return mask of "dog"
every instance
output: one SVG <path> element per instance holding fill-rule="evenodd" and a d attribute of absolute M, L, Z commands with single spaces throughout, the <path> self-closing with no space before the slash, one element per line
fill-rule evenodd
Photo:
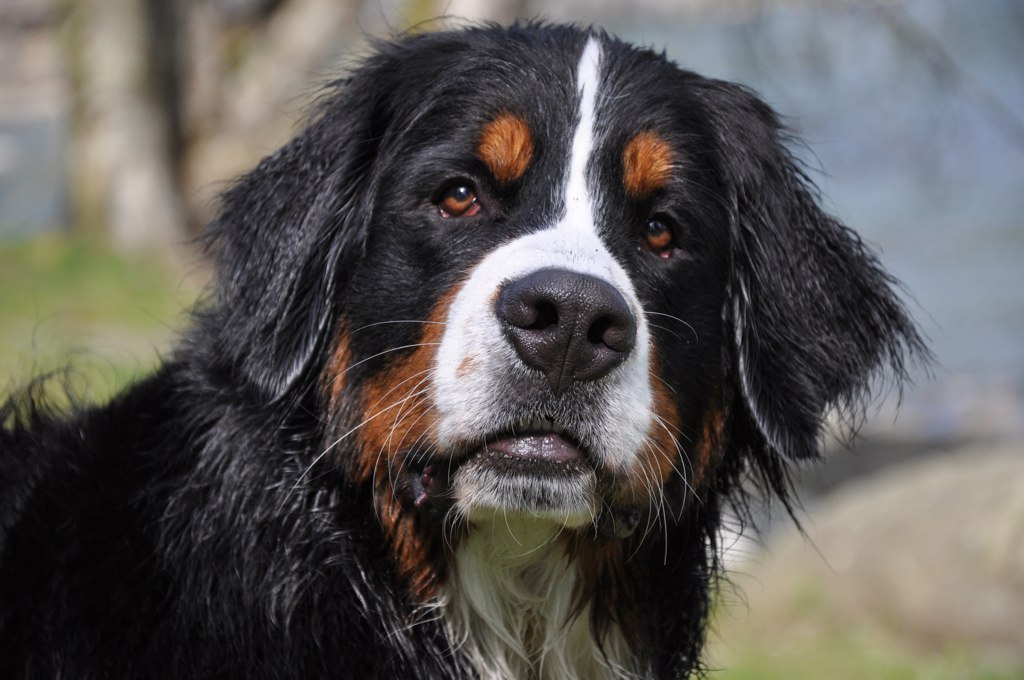
<path fill-rule="evenodd" d="M 773 110 L 748 89 L 681 70 L 661 54 L 631 46 L 595 28 L 531 23 L 411 35 L 383 45 L 322 97 L 303 132 L 227 190 L 205 238 L 216 268 L 212 292 L 163 366 L 106 404 L 52 414 L 29 389 L 7 401 L 0 430 L 0 670 L 6 678 L 675 678 L 699 675 L 711 595 L 721 571 L 719 530 L 726 510 L 745 507 L 750 482 L 790 506 L 788 469 L 818 455 L 827 417 L 859 418 L 879 379 L 904 382 L 910 362 L 927 352 L 891 278 L 856 234 L 821 210 L 815 187 L 787 147 L 790 136 Z"/>

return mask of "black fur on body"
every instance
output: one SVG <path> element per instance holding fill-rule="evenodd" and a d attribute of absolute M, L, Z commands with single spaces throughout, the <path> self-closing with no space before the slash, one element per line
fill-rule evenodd
<path fill-rule="evenodd" d="M 360 425 L 366 404 L 336 397 L 329 385 L 341 335 L 348 347 L 342 398 L 412 350 L 424 331 L 418 321 L 494 246 L 544 226 L 560 210 L 559 184 L 575 115 L 573 74 L 587 33 L 573 27 L 534 25 L 483 28 L 402 38 L 380 50 L 326 96 L 303 133 L 234 185 L 207 233 L 216 266 L 214 295 L 195 313 L 194 325 L 162 369 L 104 405 L 48 414 L 27 395 L 12 398 L 0 413 L 0 676 L 7 678 L 476 678 L 476 671 L 453 645 L 441 617 L 411 593 L 380 516 L 378 492 L 352 471 L 353 441 L 339 435 Z M 603 233 L 648 310 L 686 320 L 652 325 L 661 379 L 673 390 L 681 430 L 696 448 L 713 402 L 721 421 L 695 500 L 689 500 L 692 477 L 668 476 L 663 485 L 667 511 L 639 520 L 655 527 L 591 537 L 595 545 L 624 540 L 626 562 L 581 593 L 598 637 L 612 623 L 623 628 L 649 677 L 684 677 L 697 670 L 717 568 L 718 533 L 724 508 L 744 504 L 743 480 L 752 478 L 788 505 L 787 462 L 817 457 L 825 416 L 832 409 L 855 416 L 866 402 L 871 381 L 882 374 L 904 379 L 906 359 L 926 353 L 889 277 L 856 235 L 819 209 L 813 187 L 787 149 L 778 116 L 747 89 L 680 70 L 660 56 L 602 36 L 607 80 L 621 95 L 602 103 L 600 139 L 620 149 L 632 128 L 655 127 L 681 152 L 680 175 L 649 202 L 611 193 L 601 205 L 604 224 L 640 225 L 652 211 L 671 215 L 684 256 L 651 262 L 636 247 L 636 228 Z M 489 181 L 467 158 L 487 118 L 506 107 L 521 113 L 533 125 L 538 149 L 521 183 L 508 186 Z M 481 220 L 453 230 L 433 209 L 437 189 L 452 177 L 475 177 L 488 207 Z M 431 579 L 446 580 L 451 546 L 425 539 Z M 602 186 L 618 186 L 618 155 L 595 156 L 590 178 Z M 409 525 L 426 535 L 436 532 L 428 512 Z"/>

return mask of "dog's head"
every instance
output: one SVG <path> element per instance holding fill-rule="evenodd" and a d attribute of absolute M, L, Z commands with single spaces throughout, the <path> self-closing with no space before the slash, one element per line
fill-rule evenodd
<path fill-rule="evenodd" d="M 323 460 L 343 463 L 348 481 L 370 488 L 401 572 L 422 598 L 442 579 L 429 536 L 452 517 L 469 527 L 494 515 L 529 517 L 564 528 L 582 544 L 655 543 L 658 561 L 706 551 L 704 533 L 683 517 L 703 516 L 698 528 L 717 523 L 718 498 L 734 489 L 744 468 L 761 470 L 780 493 L 782 461 L 816 456 L 827 411 L 856 412 L 874 375 L 887 370 L 902 378 L 904 358 L 921 344 L 886 275 L 858 237 L 819 209 L 812 186 L 783 144 L 784 133 L 773 111 L 748 90 L 681 70 L 661 56 L 576 27 L 527 26 L 414 36 L 384 46 L 324 100 L 306 131 L 231 189 L 211 233 L 220 261 L 215 313 L 218 365 L 262 401 L 315 409 L 329 426 Z M 676 563 L 661 570 L 707 571 Z M 669 549 L 674 540 L 699 546 Z"/>

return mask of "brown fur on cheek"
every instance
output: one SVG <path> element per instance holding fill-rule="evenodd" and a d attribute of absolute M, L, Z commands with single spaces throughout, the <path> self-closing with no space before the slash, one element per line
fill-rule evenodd
<path fill-rule="evenodd" d="M 364 423 L 357 436 L 360 452 L 357 468 L 360 481 L 369 481 L 375 472 L 387 472 L 389 464 L 398 462 L 401 453 L 414 446 L 431 446 L 436 415 L 430 403 L 429 394 L 430 378 L 435 354 L 444 326 L 436 323 L 426 323 L 417 348 L 409 355 L 392 362 L 361 386 L 360 393 Z"/>
<path fill-rule="evenodd" d="M 654 418 L 644 443 L 638 452 L 638 459 L 635 464 L 637 473 L 629 476 L 625 487 L 619 490 L 614 500 L 630 506 L 648 507 L 652 493 L 657 494 L 672 475 L 683 470 L 682 463 L 685 439 L 681 432 L 681 419 L 672 395 L 659 375 L 659 362 L 652 352 L 649 367 L 649 379 L 653 393 L 653 412 Z"/>
<path fill-rule="evenodd" d="M 668 143 L 653 131 L 645 131 L 637 134 L 626 145 L 623 152 L 623 181 L 628 196 L 635 199 L 643 199 L 666 184 L 671 177 L 674 155 Z"/>
<path fill-rule="evenodd" d="M 695 490 L 699 492 L 706 482 L 711 478 L 724 450 L 724 433 L 728 415 L 720 396 L 717 392 L 710 401 L 702 419 L 701 436 L 697 444 L 696 449 L 694 476 L 692 484 Z"/>
<path fill-rule="evenodd" d="M 336 333 L 337 341 L 336 346 L 324 375 L 325 381 L 325 390 L 329 396 L 328 401 L 330 415 L 340 413 L 345 391 L 346 382 L 345 378 L 347 370 L 351 363 L 350 358 L 350 339 L 344 323 Z"/>
<path fill-rule="evenodd" d="M 429 392 L 436 351 L 443 333 L 453 293 L 441 298 L 424 324 L 417 348 L 390 361 L 377 373 L 361 384 L 352 384 L 343 377 L 351 363 L 348 336 L 341 332 L 328 372 L 332 408 L 340 408 L 342 398 L 354 400 L 360 407 L 361 420 L 356 423 L 354 458 L 348 461 L 351 475 L 357 483 L 371 485 L 376 513 L 383 529 L 399 576 L 407 585 L 416 601 L 424 602 L 434 595 L 443 578 L 444 562 L 440 528 L 412 508 L 407 501 L 408 489 L 397 488 L 409 472 L 407 454 L 411 450 L 423 453 L 432 449 L 437 416 L 429 396 Z"/>
<path fill-rule="evenodd" d="M 652 357 L 650 375 L 652 386 L 655 418 L 647 438 L 647 445 L 640 451 L 638 465 L 642 466 L 644 472 L 630 487 L 623 500 L 629 503 L 646 502 L 652 485 L 664 486 L 673 474 L 684 474 L 690 491 L 699 495 L 719 462 L 724 446 L 724 436 L 727 414 L 718 390 L 709 399 L 701 420 L 700 436 L 692 445 L 682 433 L 682 425 L 677 406 L 669 389 L 658 376 L 658 362 Z"/>
<path fill-rule="evenodd" d="M 534 149 L 532 134 L 525 120 L 512 114 L 502 114 L 484 126 L 478 146 L 478 155 L 499 182 L 508 183 L 519 179 L 526 171 L 533 157 Z"/>

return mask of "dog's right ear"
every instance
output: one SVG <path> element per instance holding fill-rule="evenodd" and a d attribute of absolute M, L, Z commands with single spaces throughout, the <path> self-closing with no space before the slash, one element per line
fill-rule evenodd
<path fill-rule="evenodd" d="M 337 322 L 339 302 L 348 273 L 364 251 L 370 219 L 374 160 L 387 123 L 389 56 L 381 54 L 367 61 L 352 77 L 340 82 L 323 98 L 306 130 L 242 178 L 223 196 L 220 211 L 206 233 L 206 244 L 215 257 L 216 268 L 214 305 L 201 315 L 206 336 L 216 337 L 214 362 L 236 382 L 239 376 L 263 399 L 279 399 L 297 387 L 314 384 L 316 357 L 329 349 L 329 338 Z"/>

